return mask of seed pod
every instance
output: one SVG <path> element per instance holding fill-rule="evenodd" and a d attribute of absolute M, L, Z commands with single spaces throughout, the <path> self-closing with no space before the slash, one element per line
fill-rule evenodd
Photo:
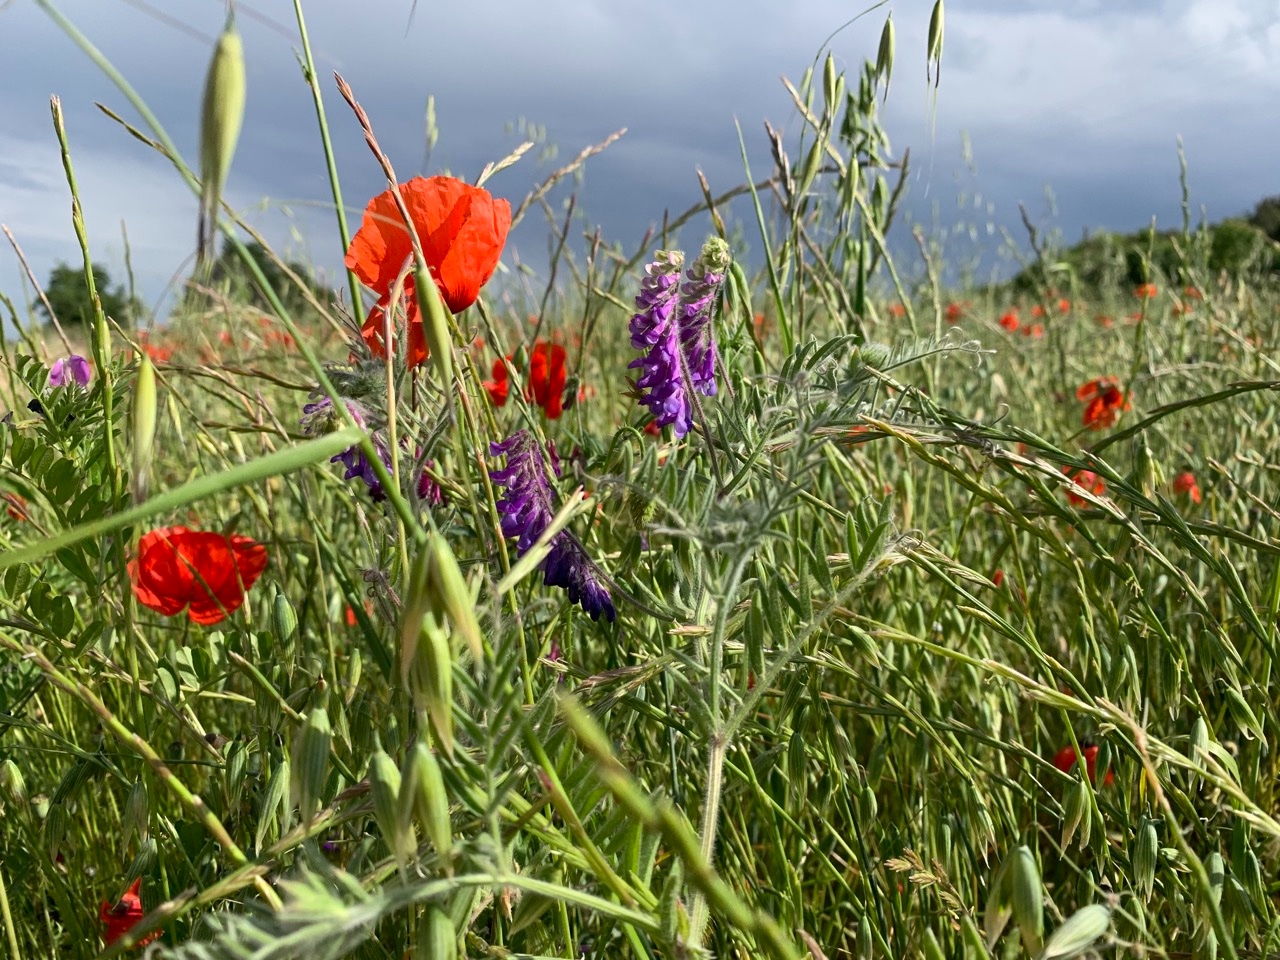
<path fill-rule="evenodd" d="M 257 829 L 255 833 L 255 852 L 260 852 L 264 838 L 271 824 L 276 818 L 278 810 L 282 811 L 280 827 L 281 834 L 287 829 L 288 816 L 291 806 L 288 800 L 290 773 L 290 767 L 288 759 L 282 759 L 271 774 L 260 805 Z"/>
<path fill-rule="evenodd" d="M 1013 916 L 1019 927 L 1022 941 L 1028 952 L 1033 955 L 1039 952 L 1044 932 L 1043 888 L 1038 868 L 1033 855 L 1028 847 L 1021 846 L 1014 851 L 1012 868 L 1009 879 L 1009 890 Z"/>
<path fill-rule="evenodd" d="M 206 76 L 202 109 L 200 148 L 201 172 L 201 199 L 198 232 L 197 264 L 203 265 L 213 253 L 221 195 L 235 151 L 244 115 L 246 86 L 243 44 L 234 26 L 233 18 L 229 16 L 223 32 L 219 38 Z"/>
<path fill-rule="evenodd" d="M 416 954 L 416 960 L 455 960 L 458 953 L 458 937 L 451 918 L 440 906 L 429 902 L 420 921 Z"/>
<path fill-rule="evenodd" d="M 413 811 L 421 828 L 436 849 L 438 855 L 448 871 L 452 853 L 451 840 L 451 825 L 448 800 L 440 766 L 433 752 L 423 742 L 418 742 L 410 755 L 410 767 L 411 775 L 407 778 L 412 791 L 407 791 Z"/>
<path fill-rule="evenodd" d="M 293 794 L 304 822 L 309 823 L 314 815 L 317 800 L 321 800 L 328 772 L 332 732 L 326 710 L 321 705 L 312 709 L 295 739 L 291 753 L 292 778 L 291 783 Z"/>
<path fill-rule="evenodd" d="M 838 103 L 837 78 L 836 66 L 833 54 L 829 52 L 824 63 L 823 84 L 825 115 L 826 122 L 830 123 L 834 118 Z"/>
<path fill-rule="evenodd" d="M 28 795 L 24 778 L 21 770 L 12 759 L 6 758 L 0 765 L 0 790 L 4 790 L 4 796 L 8 803 L 14 807 L 23 807 L 27 804 Z"/>
<path fill-rule="evenodd" d="M 1091 789 L 1085 778 L 1077 778 L 1067 792 L 1064 804 L 1064 824 L 1061 844 L 1064 849 L 1068 847 L 1077 829 L 1080 829 L 1080 845 L 1085 848 L 1089 842 L 1092 814 Z"/>
<path fill-rule="evenodd" d="M 287 644 L 292 640 L 297 628 L 298 621 L 296 613 L 287 596 L 282 592 L 276 592 L 273 604 L 273 625 L 275 634 L 278 641 L 283 644 Z"/>
<path fill-rule="evenodd" d="M 386 843 L 399 866 L 403 868 L 413 853 L 415 845 L 412 824 L 403 825 L 399 813 L 399 805 L 402 777 L 394 762 L 382 749 L 377 749 L 370 760 L 369 777 L 373 797 L 374 817 Z"/>
<path fill-rule="evenodd" d="M 139 779 L 134 783 L 126 800 L 121 820 L 122 843 L 127 843 L 131 835 L 136 834 L 140 840 L 145 841 L 149 835 L 149 806 L 146 785 L 144 780 Z"/>
<path fill-rule="evenodd" d="M 943 0 L 935 0 L 930 20 L 927 42 L 927 82 L 932 81 L 936 88 L 940 81 L 940 64 L 943 45 L 944 21 L 944 13 Z M 936 79 L 930 72 L 930 65 L 936 66 Z"/>
<path fill-rule="evenodd" d="M 681 916 L 683 909 L 680 900 L 680 894 L 683 884 L 683 875 L 682 862 L 677 858 L 672 858 L 671 867 L 664 882 L 658 906 L 659 925 L 660 937 L 665 945 L 674 947 L 681 932 Z"/>
<path fill-rule="evenodd" d="M 44 824 L 44 837 L 50 863 L 56 861 L 60 847 L 65 837 L 69 820 L 69 815 L 64 803 L 52 802 L 49 807 Z"/>
<path fill-rule="evenodd" d="M 927 960 L 945 960 L 945 956 L 936 936 L 931 928 L 926 927 L 923 932 L 921 948 L 923 957 Z"/>
<path fill-rule="evenodd" d="M 875 76 L 878 82 L 883 82 L 883 98 L 887 100 L 894 60 L 896 41 L 891 12 L 885 22 L 880 39 L 875 70 Z"/>
<path fill-rule="evenodd" d="M 1215 905 L 1220 904 L 1225 880 L 1225 866 L 1224 861 L 1220 853 L 1214 851 L 1204 862 L 1205 869 L 1208 877 L 1210 895 Z"/>
<path fill-rule="evenodd" d="M 1039 960 L 1065 960 L 1081 955 L 1091 947 L 1095 941 L 1105 933 L 1110 924 L 1110 910 L 1105 906 L 1094 904 L 1079 909 L 1058 928 L 1048 940 Z"/>
<path fill-rule="evenodd" d="M 1158 854 L 1158 840 L 1155 824 L 1147 818 L 1138 829 L 1132 857 L 1133 877 L 1135 886 L 1140 892 L 1144 901 L 1149 900 L 1152 892 Z"/>
<path fill-rule="evenodd" d="M 140 357 L 131 406 L 131 419 L 132 491 L 135 502 L 140 502 L 145 499 L 152 457 L 157 417 L 157 402 L 155 372 L 149 356 L 145 352 Z"/>
<path fill-rule="evenodd" d="M 131 862 L 121 885 L 127 888 L 137 879 L 149 873 L 155 864 L 158 856 L 158 846 L 155 838 L 147 838 L 140 846 L 139 851 Z"/>

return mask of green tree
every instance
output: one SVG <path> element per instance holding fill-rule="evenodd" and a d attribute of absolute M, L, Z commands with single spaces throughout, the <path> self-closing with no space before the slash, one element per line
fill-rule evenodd
<path fill-rule="evenodd" d="M 210 266 L 207 275 L 193 277 L 193 282 L 219 292 L 233 302 L 249 305 L 270 313 L 270 305 L 238 252 L 225 240 L 220 254 Z M 301 312 L 307 307 L 304 295 L 262 245 L 255 241 L 249 241 L 246 246 L 268 283 L 291 312 Z M 323 303 L 333 298 L 332 292 L 313 282 L 310 269 L 298 262 L 286 261 L 288 268 L 306 283 L 311 292 Z M 182 305 L 188 309 L 197 309 L 203 301 L 203 294 L 189 286 Z"/>
<path fill-rule="evenodd" d="M 1259 201 L 1249 219 L 1250 223 L 1265 233 L 1273 240 L 1280 241 L 1280 195 L 1274 195 Z"/>
<path fill-rule="evenodd" d="M 36 308 L 47 323 L 51 322 L 50 308 L 61 324 L 67 325 L 92 323 L 94 310 L 83 268 L 58 263 L 52 270 L 44 291 L 48 303 L 37 301 Z M 96 290 L 105 314 L 126 326 L 131 325 L 137 313 L 138 303 L 130 299 L 124 288 L 119 285 L 112 287 L 110 276 L 106 268 L 95 264 L 92 269 Z"/>

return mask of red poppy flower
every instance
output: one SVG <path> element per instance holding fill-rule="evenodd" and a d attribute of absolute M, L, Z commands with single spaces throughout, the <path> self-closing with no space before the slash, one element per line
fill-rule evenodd
<path fill-rule="evenodd" d="M 1156 297 L 1158 293 L 1158 286 L 1154 283 L 1149 282 L 1141 284 L 1135 288 L 1134 295 L 1140 299 L 1150 299 Z"/>
<path fill-rule="evenodd" d="M 1097 431 L 1112 426 L 1115 422 L 1120 411 L 1130 409 L 1128 399 L 1114 377 L 1103 377 L 1092 380 L 1080 386 L 1076 392 L 1077 399 L 1087 401 L 1081 422 L 1086 426 Z"/>
<path fill-rule="evenodd" d="M 1008 332 L 1014 332 L 1018 330 L 1019 326 L 1019 316 L 1016 308 L 1011 308 L 999 318 L 999 325 Z"/>
<path fill-rule="evenodd" d="M 507 200 L 495 200 L 487 191 L 451 177 L 437 176 L 429 178 L 416 177 L 399 188 L 420 240 L 428 268 L 448 309 L 457 314 L 473 303 L 496 269 L 510 227 L 511 213 Z M 362 336 L 376 355 L 386 355 L 383 340 L 384 311 L 389 307 L 391 288 L 413 253 L 412 242 L 395 202 L 391 189 L 371 199 L 344 262 L 380 298 L 363 325 Z M 408 344 L 406 361 L 411 368 L 426 360 L 427 348 L 410 275 L 404 289 Z"/>
<path fill-rule="evenodd" d="M 953 302 L 948 304 L 945 313 L 946 320 L 950 324 L 955 324 L 960 320 L 963 311 L 961 305 Z"/>
<path fill-rule="evenodd" d="M 218 623 L 242 605 L 246 592 L 257 580 L 267 565 L 267 549 L 248 537 L 193 530 L 180 526 L 155 529 L 142 537 L 136 559 L 129 562 L 128 569 L 137 599 L 145 606 L 167 616 L 175 616 L 186 610 L 191 620 L 204 626 Z"/>
<path fill-rule="evenodd" d="M 1111 328 L 1114 324 L 1113 318 L 1107 315 L 1098 315 L 1094 318 L 1101 328 L 1107 329 Z"/>
<path fill-rule="evenodd" d="M 1034 318 L 1040 318 L 1044 316 L 1044 311 L 1042 305 L 1036 304 L 1031 307 L 1031 316 Z"/>
<path fill-rule="evenodd" d="M 1072 483 L 1077 486 L 1095 495 L 1099 496 L 1105 493 L 1105 483 L 1095 472 L 1087 470 L 1080 470 L 1071 476 Z M 1072 504 L 1078 507 L 1088 506 L 1088 500 L 1073 491 L 1068 487 L 1066 491 L 1067 500 Z M 1063 471 L 1069 473 L 1069 468 L 1064 467 Z"/>
<path fill-rule="evenodd" d="M 900 318 L 905 316 L 906 308 L 902 303 L 894 303 L 890 305 L 889 310 L 890 315 L 895 318 Z"/>
<path fill-rule="evenodd" d="M 1065 773 L 1071 774 L 1077 767 L 1077 755 L 1074 747 L 1068 745 L 1060 749 L 1054 757 L 1052 762 L 1055 767 Z M 1099 747 L 1095 744 L 1089 744 L 1082 747 L 1088 776 L 1091 783 L 1096 783 L 1096 766 Z M 1112 785 L 1114 778 L 1113 772 L 1109 767 L 1104 778 L 1104 786 Z"/>
<path fill-rule="evenodd" d="M 1184 296 L 1189 299 L 1198 300 L 1203 300 L 1203 293 L 1196 287 L 1193 285 L 1186 285 L 1183 290 Z"/>
<path fill-rule="evenodd" d="M 1044 337 L 1045 333 L 1045 328 L 1043 324 L 1039 323 L 1035 323 L 1022 328 L 1023 335 L 1033 339 L 1040 339 Z"/>
<path fill-rule="evenodd" d="M 1172 482 L 1172 489 L 1175 494 L 1187 496 L 1193 504 L 1200 504 L 1202 500 L 1202 495 L 1194 474 L 1189 471 L 1182 471 L 1175 476 Z"/>
<path fill-rule="evenodd" d="M 645 424 L 644 429 L 645 433 L 652 436 L 659 436 L 661 432 L 661 428 L 659 427 L 656 419 L 654 419 Z"/>
<path fill-rule="evenodd" d="M 9 492 L 0 493 L 0 499 L 6 504 L 5 511 L 9 518 L 16 521 L 27 521 L 29 518 L 27 501 L 20 494 Z"/>
<path fill-rule="evenodd" d="M 492 380 L 483 382 L 483 386 L 488 393 L 493 404 L 497 407 L 504 407 L 509 395 L 509 376 L 503 359 L 499 358 L 494 361 L 492 368 Z"/>
<path fill-rule="evenodd" d="M 104 900 L 100 908 L 100 920 L 105 927 L 104 938 L 108 945 L 113 944 L 127 933 L 142 919 L 146 912 L 142 906 L 140 894 L 141 878 L 137 878 L 118 903 L 113 906 Z M 160 936 L 159 931 L 154 931 L 141 939 L 134 945 L 135 949 L 140 948 Z"/>
<path fill-rule="evenodd" d="M 1059 312 L 1064 315 L 1069 314 L 1072 308 L 1070 299 L 1065 298 L 1059 299 L 1057 304 Z"/>
<path fill-rule="evenodd" d="M 542 407 L 548 419 L 558 419 L 563 413 L 563 395 L 566 382 L 565 360 L 567 355 L 564 347 L 558 344 L 549 344 L 544 341 L 538 341 L 531 354 L 529 382 L 534 401 Z"/>

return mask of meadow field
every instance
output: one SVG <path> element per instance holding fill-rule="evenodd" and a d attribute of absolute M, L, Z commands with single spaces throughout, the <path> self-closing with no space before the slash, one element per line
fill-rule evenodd
<path fill-rule="evenodd" d="M 636 239 L 585 235 L 548 198 L 587 156 L 520 190 L 521 150 L 470 179 L 399 176 L 349 87 L 310 72 L 320 110 L 317 151 L 360 124 L 388 189 L 374 198 L 332 192 L 348 273 L 333 290 L 271 252 L 219 198 L 238 132 L 235 43 L 215 53 L 199 163 L 185 161 L 141 102 L 119 133 L 165 155 L 206 202 L 207 248 L 167 321 L 146 325 L 94 308 L 85 324 L 44 325 L 22 290 L 5 290 L 0 399 L 0 954 L 16 960 L 142 953 L 178 958 L 865 958 L 1270 957 L 1280 952 L 1276 656 L 1280 654 L 1279 299 L 1270 250 L 1223 270 L 1209 228 L 1189 222 L 1149 247 L 1093 245 L 1085 264 L 1036 239 L 1017 282 L 955 288 L 939 246 L 917 227 L 918 252 L 904 259 L 887 238 L 913 233 L 899 209 L 910 161 L 890 146 L 878 118 L 896 55 L 891 25 L 875 58 L 846 74 L 824 52 L 794 83 L 796 122 L 772 141 L 773 165 Z M 508 230 L 526 217 L 547 219 L 552 262 L 545 276 L 501 266 Z M 55 102 L 53 129 L 75 195 L 75 132 L 63 129 Z M 77 209 L 67 235 L 87 254 L 95 224 Z M 941 0 L 928 44 L 931 70 L 942 55 Z"/>

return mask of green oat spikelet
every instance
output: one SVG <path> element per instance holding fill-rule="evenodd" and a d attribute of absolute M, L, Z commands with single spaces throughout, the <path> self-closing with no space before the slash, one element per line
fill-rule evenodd
<path fill-rule="evenodd" d="M 218 213 L 221 197 L 238 140 L 244 114 L 246 89 L 243 44 L 234 24 L 234 15 L 230 11 L 225 27 L 217 42 L 206 77 L 202 107 L 200 147 L 201 191 L 198 231 L 197 262 L 198 267 L 207 263 L 215 248 Z"/>

